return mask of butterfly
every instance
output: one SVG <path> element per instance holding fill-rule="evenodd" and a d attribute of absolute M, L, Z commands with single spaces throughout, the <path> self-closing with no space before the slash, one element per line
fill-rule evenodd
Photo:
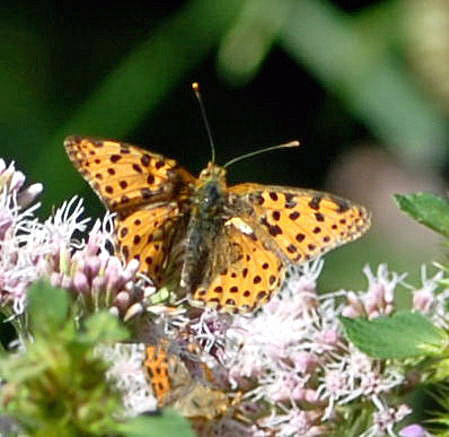
<path fill-rule="evenodd" d="M 116 213 L 116 232 L 117 248 L 124 261 L 139 260 L 141 272 L 149 276 L 157 287 L 165 286 L 181 297 L 187 296 L 192 306 L 208 306 L 224 312 L 239 313 L 254 311 L 268 301 L 283 284 L 288 266 L 301 264 L 318 257 L 332 249 L 360 237 L 370 227 L 370 213 L 363 207 L 328 193 L 299 188 L 251 183 L 228 186 L 226 179 L 226 168 L 210 162 L 197 179 L 174 160 L 123 142 L 73 136 L 64 140 L 68 156 L 108 209 Z"/>
<path fill-rule="evenodd" d="M 223 391 L 213 388 L 206 383 L 208 370 L 206 366 L 198 362 L 197 366 L 203 375 L 199 379 L 195 380 L 180 357 L 170 353 L 164 343 L 157 346 L 148 346 L 146 350 L 146 359 L 144 364 L 159 408 L 170 405 L 184 417 L 211 420 L 226 413 L 231 405 L 229 398 Z"/>

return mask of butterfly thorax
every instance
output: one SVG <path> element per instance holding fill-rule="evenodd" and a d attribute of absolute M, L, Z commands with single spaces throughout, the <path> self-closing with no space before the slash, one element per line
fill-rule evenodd
<path fill-rule="evenodd" d="M 193 203 L 193 215 L 196 215 L 202 219 L 215 218 L 223 211 L 225 200 L 224 194 L 226 189 L 226 182 L 225 180 L 226 172 L 224 168 L 217 166 L 212 163 L 209 163 L 207 168 L 202 171 L 197 181 L 192 199 Z"/>
<path fill-rule="evenodd" d="M 185 255 L 182 269 L 180 286 L 188 292 L 194 290 L 208 275 L 207 268 L 211 266 L 210 254 L 217 238 L 227 218 L 225 211 L 226 203 L 226 184 L 225 180 L 226 172 L 224 168 L 209 163 L 207 168 L 202 171 L 195 185 L 194 191 L 192 195 L 192 203 L 191 212 L 187 228 L 187 233 L 185 243 Z"/>

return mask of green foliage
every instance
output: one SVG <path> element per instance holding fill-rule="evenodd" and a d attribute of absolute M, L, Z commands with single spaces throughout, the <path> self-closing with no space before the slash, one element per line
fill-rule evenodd
<path fill-rule="evenodd" d="M 417 357 L 428 355 L 434 356 L 442 354 L 447 344 L 448 336 L 444 331 L 436 327 L 422 314 L 418 312 L 412 312 L 400 311 L 388 317 L 380 317 L 370 320 L 363 318 L 352 319 L 344 317 L 340 318 L 348 338 L 359 349 L 370 356 L 383 359 Z"/>
<path fill-rule="evenodd" d="M 343 436 L 348 437 L 359 437 L 369 426 L 372 420 L 371 416 L 373 412 L 373 407 L 368 403 L 360 404 L 359 408 L 343 408 L 338 412 L 341 414 L 342 418 L 336 427 L 328 437 L 339 437 Z"/>
<path fill-rule="evenodd" d="M 44 282 L 39 282 L 30 288 L 28 312 L 33 340 L 25 343 L 25 350 L 0 357 L 0 376 L 6 383 L 1 392 L 1 413 L 17 421 L 26 436 L 53 436 L 57 437 L 94 436 L 192 436 L 187 422 L 171 413 L 158 417 L 148 416 L 124 420 L 121 398 L 111 382 L 106 380 L 105 376 L 108 366 L 94 349 L 100 344 L 126 340 L 129 334 L 116 317 L 107 312 L 100 312 L 93 315 L 78 329 L 69 311 L 70 298 L 67 292 L 53 288 Z"/>
<path fill-rule="evenodd" d="M 417 221 L 439 233 L 446 237 L 449 237 L 449 203 L 447 200 L 429 193 L 415 193 L 408 195 L 395 195 L 394 197 L 400 209 Z"/>
<path fill-rule="evenodd" d="M 247 0 L 243 5 L 241 12 L 234 22 L 232 27 L 222 39 L 218 55 L 218 69 L 224 79 L 234 85 L 242 85 L 255 78 L 263 62 L 270 52 L 276 40 L 279 31 L 293 4 L 293 0 L 286 0 L 282 2 L 274 2 L 270 0 Z"/>
<path fill-rule="evenodd" d="M 385 11 L 380 15 L 377 10 L 368 17 L 366 13 L 360 17 L 347 15 L 329 1 L 302 0 L 294 2 L 278 34 L 278 39 L 283 49 L 295 60 L 306 68 L 321 82 L 322 86 L 339 97 L 345 106 L 387 145 L 391 145 L 395 152 L 405 160 L 422 166 L 424 162 L 435 166 L 444 154 L 441 147 L 448 135 L 447 123 L 444 117 L 416 86 L 415 80 L 392 54 L 391 45 L 398 33 L 398 28 L 403 28 L 402 14 L 398 14 L 394 2 L 385 2 Z M 357 19 L 370 24 L 368 29 L 366 25 L 357 28 Z"/>
<path fill-rule="evenodd" d="M 38 281 L 30 287 L 27 304 L 27 311 L 29 316 L 31 327 L 35 335 L 43 335 L 52 334 L 62 328 L 67 318 L 69 307 L 69 297 L 67 293 L 59 289 L 50 287 L 46 281 Z"/>
<path fill-rule="evenodd" d="M 449 437 L 449 387 L 447 382 L 435 385 L 429 387 L 429 393 L 435 400 L 439 406 L 438 411 L 433 413 L 433 418 L 429 419 L 428 422 L 433 425 L 431 430 L 433 435 L 440 437 Z"/>
<path fill-rule="evenodd" d="M 117 430 L 129 437 L 194 437 L 194 434 L 187 421 L 172 410 L 164 410 L 163 414 L 160 418 L 156 417 L 138 417 L 118 426 Z"/>

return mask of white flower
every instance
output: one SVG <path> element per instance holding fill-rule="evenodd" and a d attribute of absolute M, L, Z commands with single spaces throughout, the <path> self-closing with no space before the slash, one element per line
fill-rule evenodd
<path fill-rule="evenodd" d="M 353 318 L 361 316 L 365 316 L 370 319 L 378 317 L 382 315 L 388 315 L 392 313 L 394 309 L 394 300 L 396 287 L 402 283 L 407 274 L 398 274 L 394 272 L 389 272 L 386 264 L 382 264 L 378 266 L 376 275 L 374 275 L 370 267 L 366 265 L 363 270 L 368 280 L 368 290 L 365 292 L 347 292 L 347 304 L 341 313 L 345 316 Z"/>
<path fill-rule="evenodd" d="M 329 417 L 333 412 L 334 405 L 342 405 L 352 401 L 358 398 L 366 398 L 370 400 L 374 403 L 378 401 L 380 395 L 389 391 L 404 382 L 405 376 L 391 366 L 382 366 L 381 362 L 367 356 L 353 347 L 349 347 L 346 353 L 339 356 L 333 361 L 328 362 L 324 367 L 324 375 L 320 378 L 321 383 L 318 389 L 321 398 L 329 400 L 329 406 L 326 413 L 326 417 Z"/>
<path fill-rule="evenodd" d="M 419 289 L 409 286 L 412 291 L 413 301 L 413 308 L 423 313 L 431 319 L 434 323 L 442 328 L 447 329 L 449 328 L 449 319 L 447 313 L 447 304 L 449 296 L 449 289 L 447 288 L 439 292 L 439 288 L 441 287 L 443 280 L 445 267 L 435 264 L 439 271 L 432 277 L 428 278 L 427 275 L 427 269 L 424 264 L 421 268 L 421 281 L 422 285 Z"/>
<path fill-rule="evenodd" d="M 143 413 L 157 410 L 157 402 L 150 388 L 150 383 L 144 369 L 143 364 L 145 360 L 145 345 L 138 343 L 120 343 L 113 346 L 102 346 L 97 348 L 98 353 L 108 362 L 110 363 L 110 367 L 107 373 L 107 377 L 114 383 L 121 393 L 126 416 L 136 416 Z"/>
<path fill-rule="evenodd" d="M 394 431 L 394 427 L 413 411 L 405 404 L 393 407 L 389 407 L 378 403 L 378 410 L 373 415 L 373 425 L 359 437 L 372 437 L 387 436 L 396 437 L 397 433 Z"/>
<path fill-rule="evenodd" d="M 261 425 L 266 427 L 269 429 L 276 431 L 276 436 L 283 437 L 301 436 L 304 437 L 316 437 L 326 435 L 326 427 L 321 424 L 319 414 L 312 411 L 303 411 L 296 409 L 292 409 L 285 415 L 273 414 L 266 419 L 261 421 Z"/>

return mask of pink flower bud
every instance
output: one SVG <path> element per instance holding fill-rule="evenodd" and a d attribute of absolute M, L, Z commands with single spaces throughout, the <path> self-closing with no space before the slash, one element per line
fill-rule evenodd
<path fill-rule="evenodd" d="M 73 286 L 75 290 L 76 291 L 83 294 L 87 294 L 90 290 L 89 283 L 85 274 L 81 272 L 76 272 L 73 279 Z"/>
<path fill-rule="evenodd" d="M 21 208 L 25 208 L 28 206 L 42 193 L 43 189 L 43 185 L 40 183 L 36 183 L 31 185 L 24 190 L 20 192 L 18 196 L 17 201 Z"/>
<path fill-rule="evenodd" d="M 431 435 L 421 426 L 417 424 L 411 424 L 401 429 L 399 433 L 400 437 L 426 437 Z"/>
<path fill-rule="evenodd" d="M 9 184 L 12 191 L 19 191 L 20 189 L 23 185 L 25 181 L 25 175 L 20 171 L 15 171 L 12 175 L 11 179 Z"/>
<path fill-rule="evenodd" d="M 125 311 L 125 309 L 129 306 L 130 302 L 130 298 L 129 294 L 125 291 L 120 291 L 117 295 L 114 300 L 114 305 L 118 307 L 121 311 Z"/>
<path fill-rule="evenodd" d="M 424 288 L 413 293 L 413 309 L 426 313 L 429 312 L 434 302 L 434 297 L 433 293 L 429 290 Z"/>
<path fill-rule="evenodd" d="M 84 265 L 84 272 L 89 278 L 93 278 L 97 276 L 100 270 L 101 266 L 101 261 L 98 257 L 94 256 L 89 256 L 86 260 L 86 261 Z"/>

